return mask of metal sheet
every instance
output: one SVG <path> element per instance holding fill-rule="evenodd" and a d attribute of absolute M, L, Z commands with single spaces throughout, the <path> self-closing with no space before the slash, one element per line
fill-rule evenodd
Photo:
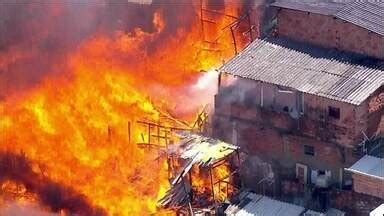
<path fill-rule="evenodd" d="M 371 1 L 373 2 L 356 2 L 349 4 L 344 8 L 340 11 L 335 14 L 336 17 L 354 24 L 381 35 L 384 36 L 384 2 L 377 2 Z"/>
<path fill-rule="evenodd" d="M 293 41 L 285 38 L 271 38 L 262 40 L 258 39 L 252 43 L 244 50 L 221 67 L 219 71 L 246 78 L 292 88 L 302 92 L 352 104 L 359 105 L 384 83 L 384 69 L 379 60 L 361 55 L 343 52 L 332 49 L 327 49 Z"/>

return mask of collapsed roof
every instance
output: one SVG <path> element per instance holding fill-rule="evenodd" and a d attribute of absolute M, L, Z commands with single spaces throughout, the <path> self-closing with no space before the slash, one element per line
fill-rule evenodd
<path fill-rule="evenodd" d="M 169 153 L 175 153 L 175 149 L 180 156 L 182 158 L 186 160 L 192 160 L 194 164 L 205 166 L 209 166 L 231 154 L 240 147 L 222 141 L 220 140 L 195 134 L 188 133 L 184 133 L 179 135 L 182 140 L 174 146 L 177 148 L 171 147 Z"/>
<path fill-rule="evenodd" d="M 188 174 L 194 165 L 202 167 L 211 167 L 216 163 L 224 159 L 239 149 L 239 147 L 219 140 L 195 134 L 187 133 L 179 134 L 181 139 L 180 142 L 168 147 L 168 155 L 175 155 L 185 160 L 184 164 L 171 183 L 171 187 L 163 198 L 158 201 L 160 207 L 173 208 L 186 205 L 189 201 L 189 192 L 192 187 L 183 181 L 184 177 Z"/>

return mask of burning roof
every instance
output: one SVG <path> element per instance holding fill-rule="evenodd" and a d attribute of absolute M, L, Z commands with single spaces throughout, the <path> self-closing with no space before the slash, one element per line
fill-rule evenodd
<path fill-rule="evenodd" d="M 210 168 L 230 155 L 239 149 L 239 147 L 216 139 L 195 134 L 188 133 L 184 133 L 180 135 L 181 140 L 175 145 L 170 147 L 168 153 L 171 155 L 177 155 L 185 161 L 182 167 L 171 183 L 171 188 L 167 192 L 163 198 L 159 202 L 159 206 L 164 207 L 173 208 L 185 205 L 187 203 L 191 201 L 188 198 L 191 185 L 184 182 L 184 178 L 191 170 L 194 165 L 201 167 Z"/>
<path fill-rule="evenodd" d="M 197 164 L 203 166 L 209 166 L 231 154 L 239 148 L 239 147 L 222 141 L 217 139 L 212 138 L 199 135 L 197 134 L 185 133 L 180 135 L 181 141 L 175 145 L 178 150 L 177 150 L 180 157 L 186 160 L 192 160 L 193 164 Z M 169 153 L 175 153 L 172 149 Z"/>

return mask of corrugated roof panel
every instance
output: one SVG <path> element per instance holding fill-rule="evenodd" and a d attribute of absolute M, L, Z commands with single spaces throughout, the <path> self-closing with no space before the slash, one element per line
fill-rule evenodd
<path fill-rule="evenodd" d="M 287 203 L 272 199 L 268 197 L 252 193 L 248 193 L 245 197 L 242 198 L 239 204 L 233 204 L 228 207 L 225 211 L 225 215 L 240 216 L 283 216 L 287 215 L 294 216 L 298 216 L 302 214 L 305 210 L 303 207 Z M 241 205 L 244 201 L 244 199 L 248 201 L 246 205 L 242 206 Z"/>
<path fill-rule="evenodd" d="M 343 7 L 345 3 L 334 1 L 318 1 L 298 0 L 279 0 L 271 4 L 273 6 L 289 9 L 307 12 L 318 13 L 316 14 L 330 15 L 334 14 L 337 12 Z"/>
<path fill-rule="evenodd" d="M 349 4 L 344 8 L 334 15 L 339 18 L 357 25 L 367 29 L 371 31 L 384 36 L 384 2 L 354 2 Z"/>
<path fill-rule="evenodd" d="M 384 159 L 371 156 L 367 155 L 366 155 L 358 161 L 349 168 L 346 170 L 348 170 L 355 173 L 362 174 L 378 178 L 384 180 Z"/>
<path fill-rule="evenodd" d="M 384 2 L 376 1 L 361 2 L 359 1 L 328 1 L 323 0 L 317 1 L 295 0 L 279 0 L 271 4 L 272 6 L 289 9 L 325 15 L 334 16 L 338 18 L 354 24 L 376 33 L 384 36 Z"/>
<path fill-rule="evenodd" d="M 220 71 L 246 78 L 297 89 L 299 91 L 353 104 L 359 105 L 384 83 L 384 69 L 380 64 L 379 60 L 360 55 L 336 51 L 334 50 L 321 48 L 311 45 L 307 45 L 283 38 L 271 38 L 263 40 L 256 40 L 238 55 L 221 67 Z"/>

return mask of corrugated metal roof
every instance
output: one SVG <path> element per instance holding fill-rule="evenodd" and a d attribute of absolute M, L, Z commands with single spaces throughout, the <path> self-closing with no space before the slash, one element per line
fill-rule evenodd
<path fill-rule="evenodd" d="M 183 132 L 179 134 L 180 141 L 173 145 L 168 145 L 167 152 L 170 155 L 175 155 L 185 160 L 175 177 L 172 181 L 170 189 L 165 194 L 158 202 L 158 205 L 165 208 L 173 208 L 185 205 L 188 201 L 190 186 L 189 184 L 184 182 L 184 177 L 190 172 L 194 165 L 201 167 L 205 167 L 213 165 L 217 162 L 233 153 L 235 151 L 239 149 L 239 147 L 219 140 L 204 136 L 187 132 Z"/>
<path fill-rule="evenodd" d="M 371 2 L 356 2 L 349 4 L 344 8 L 340 11 L 334 15 L 339 18 L 359 26 L 369 30 L 376 33 L 384 36 L 384 2 L 373 1 Z"/>
<path fill-rule="evenodd" d="M 372 211 L 370 212 L 370 216 L 383 216 L 384 214 L 384 203 L 382 204 Z"/>
<path fill-rule="evenodd" d="M 279 0 L 274 3 L 270 4 L 273 6 L 289 9 L 308 12 L 319 14 L 328 15 L 334 16 L 338 18 L 354 24 L 361 27 L 381 35 L 384 36 L 384 2 L 376 1 L 354 1 L 350 0 L 344 1 L 321 0 L 319 1 L 297 0 Z"/>
<path fill-rule="evenodd" d="M 327 49 L 293 41 L 285 38 L 271 38 L 262 40 L 256 40 L 252 43 L 240 53 L 225 64 L 219 69 L 220 71 L 245 78 L 256 80 L 277 85 L 288 87 L 307 93 L 357 105 L 361 104 L 365 100 L 384 83 L 384 68 L 379 66 L 379 60 L 356 54 L 341 52 L 334 49 Z"/>
<path fill-rule="evenodd" d="M 346 213 L 342 211 L 337 209 L 331 208 L 329 209 L 324 213 L 323 212 L 319 212 L 311 210 L 307 210 L 303 215 L 304 216 L 344 216 L 345 214 Z"/>
<path fill-rule="evenodd" d="M 274 6 L 289 9 L 319 14 L 328 15 L 333 15 L 339 11 L 345 6 L 345 2 L 329 1 L 313 1 L 303 0 L 299 1 L 297 0 L 293 1 L 282 0 L 274 2 L 270 5 Z"/>
<path fill-rule="evenodd" d="M 367 155 L 366 155 L 358 161 L 349 168 L 347 170 L 352 172 L 355 173 L 366 175 L 378 178 L 384 180 L 384 159 L 371 156 Z"/>
<path fill-rule="evenodd" d="M 295 205 L 275 200 L 268 197 L 252 193 L 246 193 L 238 204 L 231 205 L 226 209 L 225 213 L 226 215 L 235 216 L 287 216 L 285 215 L 294 216 L 298 216 L 305 211 L 305 208 Z"/>

